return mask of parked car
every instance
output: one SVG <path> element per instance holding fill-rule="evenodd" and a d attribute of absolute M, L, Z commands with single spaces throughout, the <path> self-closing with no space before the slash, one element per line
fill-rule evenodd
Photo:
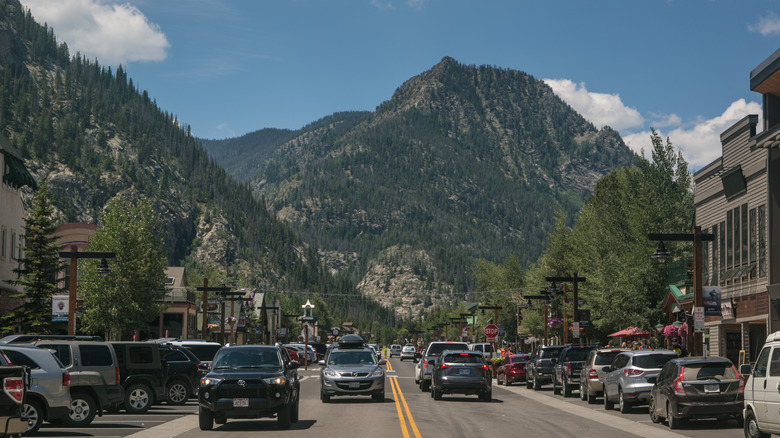
<path fill-rule="evenodd" d="M 30 383 L 30 378 L 29 373 L 23 366 L 11 366 L 0 354 L 0 383 L 3 389 L 0 393 L 0 437 L 17 436 L 27 431 L 28 424 L 27 419 L 23 417 L 23 408 L 26 396 L 27 388 Z"/>
<path fill-rule="evenodd" d="M 303 361 L 298 355 L 299 350 L 295 348 L 283 345 L 281 346 L 286 349 L 291 358 L 292 361 L 297 361 L 295 362 L 303 363 Z"/>
<path fill-rule="evenodd" d="M 469 350 L 467 343 L 461 342 L 447 342 L 431 342 L 427 347 L 420 361 L 416 366 L 415 371 L 415 382 L 419 384 L 422 391 L 428 391 L 430 388 L 433 368 L 437 359 L 444 350 Z"/>
<path fill-rule="evenodd" d="M 470 350 L 481 352 L 485 358 L 489 358 L 497 355 L 493 347 L 493 344 L 489 343 L 472 343 L 468 344 Z"/>
<path fill-rule="evenodd" d="M 748 375 L 744 392 L 744 403 L 743 416 L 745 437 L 758 438 L 767 437 L 771 434 L 780 434 L 780 412 L 776 407 L 780 397 L 778 389 L 780 382 L 780 332 L 774 332 L 767 337 L 764 345 L 758 355 L 754 367 L 747 364 L 741 365 L 739 370 L 742 375 Z"/>
<path fill-rule="evenodd" d="M 589 404 L 594 404 L 598 402 L 597 397 L 603 396 L 603 382 L 604 376 L 608 373 L 603 369 L 609 366 L 617 354 L 624 351 L 631 351 L 626 348 L 601 348 L 590 351 L 583 364 L 581 369 L 580 380 L 580 399 L 587 400 Z"/>
<path fill-rule="evenodd" d="M 160 344 L 147 342 L 111 342 L 118 358 L 120 382 L 124 390 L 124 408 L 128 413 L 135 414 L 146 413 L 154 403 L 164 401 L 167 395 L 166 388 L 166 383 L 168 379 L 167 369 L 160 351 Z"/>
<path fill-rule="evenodd" d="M 324 343 L 323 343 L 316 342 L 308 344 L 314 348 L 317 354 L 317 361 L 325 359 L 324 358 L 324 356 L 327 350 L 327 345 Z"/>
<path fill-rule="evenodd" d="M 67 425 L 77 427 L 84 427 L 90 424 L 96 416 L 102 416 L 103 412 L 118 409 L 123 403 L 123 389 L 119 382 L 118 361 L 114 349 L 110 343 L 97 340 L 87 340 L 75 339 L 71 340 L 51 339 L 44 336 L 32 342 L 34 346 L 51 350 L 69 372 L 70 378 L 70 386 L 71 406 L 70 415 L 64 420 Z"/>
<path fill-rule="evenodd" d="M 402 361 L 405 359 L 410 359 L 414 360 L 415 358 L 416 349 L 414 345 L 407 345 L 403 347 L 401 352 L 400 359 Z"/>
<path fill-rule="evenodd" d="M 498 385 L 506 385 L 508 386 L 515 382 L 526 381 L 526 365 L 531 356 L 530 354 L 518 354 L 514 355 L 508 355 L 505 363 L 498 367 L 496 371 L 496 380 Z"/>
<path fill-rule="evenodd" d="M 431 395 L 434 400 L 441 400 L 443 394 L 461 394 L 468 395 L 477 394 L 482 401 L 492 401 L 492 376 L 484 357 L 481 352 L 466 350 L 445 350 L 440 355 L 432 372 L 431 388 Z"/>
<path fill-rule="evenodd" d="M 313 364 L 317 362 L 317 353 L 312 346 L 301 343 L 291 343 L 286 345 L 298 349 L 298 355 L 301 360 L 301 364 L 303 364 L 304 356 L 308 364 Z"/>
<path fill-rule="evenodd" d="M 742 412 L 744 404 L 745 379 L 740 375 L 730 360 L 722 357 L 687 357 L 670 360 L 663 366 L 652 388 L 649 406 L 649 414 L 652 421 L 659 424 L 665 418 L 670 429 L 677 429 L 683 420 L 690 418 L 734 418 L 742 426 Z"/>
<path fill-rule="evenodd" d="M 562 350 L 568 346 L 568 344 L 565 345 L 541 346 L 537 346 L 531 356 L 526 366 L 526 385 L 528 389 L 540 390 L 543 384 L 552 383 L 553 368 Z"/>
<path fill-rule="evenodd" d="M 650 392 L 662 367 L 669 361 L 679 357 L 677 353 L 671 350 L 633 350 L 619 353 L 607 369 L 608 373 L 604 379 L 604 403 L 605 409 L 610 410 L 614 408 L 614 404 L 618 402 L 620 413 L 628 413 L 634 405 L 648 404 L 651 396 Z"/>
<path fill-rule="evenodd" d="M 31 384 L 27 392 L 23 408 L 23 415 L 27 420 L 27 434 L 37 433 L 44 421 L 53 422 L 64 422 L 70 413 L 71 403 L 69 387 L 70 383 L 70 375 L 61 362 L 48 350 L 26 345 L 18 345 L 0 344 L 0 355 L 4 356 L 4 361 L 11 365 L 29 367 L 31 374 Z"/>
<path fill-rule="evenodd" d="M 369 346 L 375 353 L 377 360 L 380 360 L 382 355 L 382 352 L 380 347 L 376 344 L 369 344 Z"/>
<path fill-rule="evenodd" d="M 390 347 L 389 352 L 389 357 L 398 356 L 400 356 L 402 349 L 401 345 L 396 344 L 392 344 Z"/>
<path fill-rule="evenodd" d="M 199 426 L 201 430 L 212 430 L 214 423 L 225 424 L 228 418 L 248 418 L 277 417 L 277 428 L 288 430 L 291 424 L 298 421 L 299 413 L 300 384 L 297 370 L 299 363 L 291 360 L 286 349 L 279 346 L 259 345 L 224 346 L 214 357 L 210 371 L 201 380 L 198 394 L 199 406 Z"/>
<path fill-rule="evenodd" d="M 591 346 L 575 345 L 570 345 L 562 350 L 553 368 L 553 392 L 556 394 L 561 394 L 565 397 L 570 397 L 572 394 L 572 390 L 579 387 L 581 370 L 588 353 L 596 347 Z"/>
<path fill-rule="evenodd" d="M 165 384 L 166 390 L 165 400 L 168 405 L 184 405 L 190 397 L 194 397 L 197 394 L 201 373 L 199 369 L 200 361 L 190 349 L 170 344 L 163 344 L 160 346 L 161 356 L 166 366 L 166 374 L 168 377 Z"/>
<path fill-rule="evenodd" d="M 222 348 L 222 344 L 214 342 L 198 339 L 179 339 L 167 342 L 173 345 L 187 348 L 200 360 L 201 364 L 204 364 L 206 368 L 210 366 L 211 362 L 218 351 Z"/>
<path fill-rule="evenodd" d="M 377 360 L 373 350 L 365 344 L 362 338 L 356 335 L 348 335 L 342 337 L 336 346 L 329 349 L 324 360 L 319 362 L 320 369 L 321 399 L 322 403 L 328 403 L 333 396 L 369 395 L 375 401 L 380 402 L 384 401 L 385 393 L 385 376 L 384 371 L 380 366 L 386 363 L 385 359 Z"/>

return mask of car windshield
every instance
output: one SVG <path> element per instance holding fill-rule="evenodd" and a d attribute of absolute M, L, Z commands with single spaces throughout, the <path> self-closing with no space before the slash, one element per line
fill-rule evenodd
<path fill-rule="evenodd" d="M 676 354 L 651 354 L 649 355 L 639 355 L 634 357 L 632 361 L 634 366 L 645 369 L 662 368 L 665 363 L 679 356 Z"/>
<path fill-rule="evenodd" d="M 610 365 L 615 357 L 619 352 L 602 352 L 596 354 L 594 365 Z"/>
<path fill-rule="evenodd" d="M 468 350 L 468 345 L 460 343 L 444 343 L 442 344 L 434 344 L 430 346 L 427 352 L 427 356 L 436 356 L 440 355 L 443 351 L 448 350 L 456 350 L 460 349 L 464 350 Z"/>
<path fill-rule="evenodd" d="M 328 365 L 376 365 L 375 355 L 368 351 L 332 351 L 328 360 Z"/>
<path fill-rule="evenodd" d="M 252 368 L 275 369 L 281 368 L 281 361 L 278 353 L 272 349 L 229 349 L 221 351 L 214 359 L 213 369 L 239 369 Z"/>
<path fill-rule="evenodd" d="M 444 357 L 444 363 L 484 363 L 484 359 L 482 355 L 473 354 L 467 353 L 459 353 L 457 354 L 449 354 Z"/>
<path fill-rule="evenodd" d="M 587 348 L 578 348 L 569 350 L 568 351 L 563 359 L 564 362 L 579 361 L 584 361 L 587 355 L 591 350 Z"/>
<path fill-rule="evenodd" d="M 558 348 L 554 349 L 550 348 L 551 349 L 542 349 L 540 352 L 539 357 L 543 359 L 547 359 L 552 358 L 559 356 L 562 349 L 563 348 Z"/>
<path fill-rule="evenodd" d="M 714 380 L 732 379 L 736 379 L 737 377 L 736 373 L 730 362 L 718 362 L 714 363 L 704 363 L 690 364 L 683 367 L 683 379 L 686 381 L 705 380 L 716 379 Z"/>
<path fill-rule="evenodd" d="M 529 359 L 530 355 L 518 355 L 516 356 L 511 356 L 510 359 L 511 363 L 527 362 Z"/>

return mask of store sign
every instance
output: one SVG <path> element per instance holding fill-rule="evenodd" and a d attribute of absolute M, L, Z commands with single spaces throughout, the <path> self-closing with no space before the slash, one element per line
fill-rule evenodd
<path fill-rule="evenodd" d="M 704 322 L 705 324 L 705 312 L 704 307 L 694 307 L 693 320 L 694 318 L 694 333 L 703 333 L 705 330 Z"/>
<path fill-rule="evenodd" d="M 69 295 L 57 295 L 52 297 L 52 322 L 68 322 L 69 304 Z"/>
<path fill-rule="evenodd" d="M 731 301 L 722 301 L 721 304 L 721 314 L 722 320 L 728 320 L 735 319 L 733 308 Z"/>

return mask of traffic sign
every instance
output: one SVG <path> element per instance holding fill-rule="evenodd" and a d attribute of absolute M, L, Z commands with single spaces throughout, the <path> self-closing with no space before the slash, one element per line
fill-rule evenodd
<path fill-rule="evenodd" d="M 490 324 L 485 326 L 484 333 L 487 339 L 487 342 L 495 342 L 499 333 L 499 328 L 494 324 Z"/>

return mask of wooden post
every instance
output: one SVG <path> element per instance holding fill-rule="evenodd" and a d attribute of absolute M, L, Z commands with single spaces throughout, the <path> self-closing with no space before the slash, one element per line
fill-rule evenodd
<path fill-rule="evenodd" d="M 75 335 L 76 324 L 76 311 L 77 289 L 78 259 L 76 256 L 70 258 L 70 262 L 69 266 L 70 272 L 69 283 L 68 324 L 68 335 Z M 76 245 L 71 245 L 70 249 L 72 253 L 77 253 L 78 249 Z"/>
<path fill-rule="evenodd" d="M 208 320 L 208 294 L 207 290 L 208 286 L 208 279 L 204 277 L 204 283 L 202 295 L 202 339 L 207 340 Z"/>

